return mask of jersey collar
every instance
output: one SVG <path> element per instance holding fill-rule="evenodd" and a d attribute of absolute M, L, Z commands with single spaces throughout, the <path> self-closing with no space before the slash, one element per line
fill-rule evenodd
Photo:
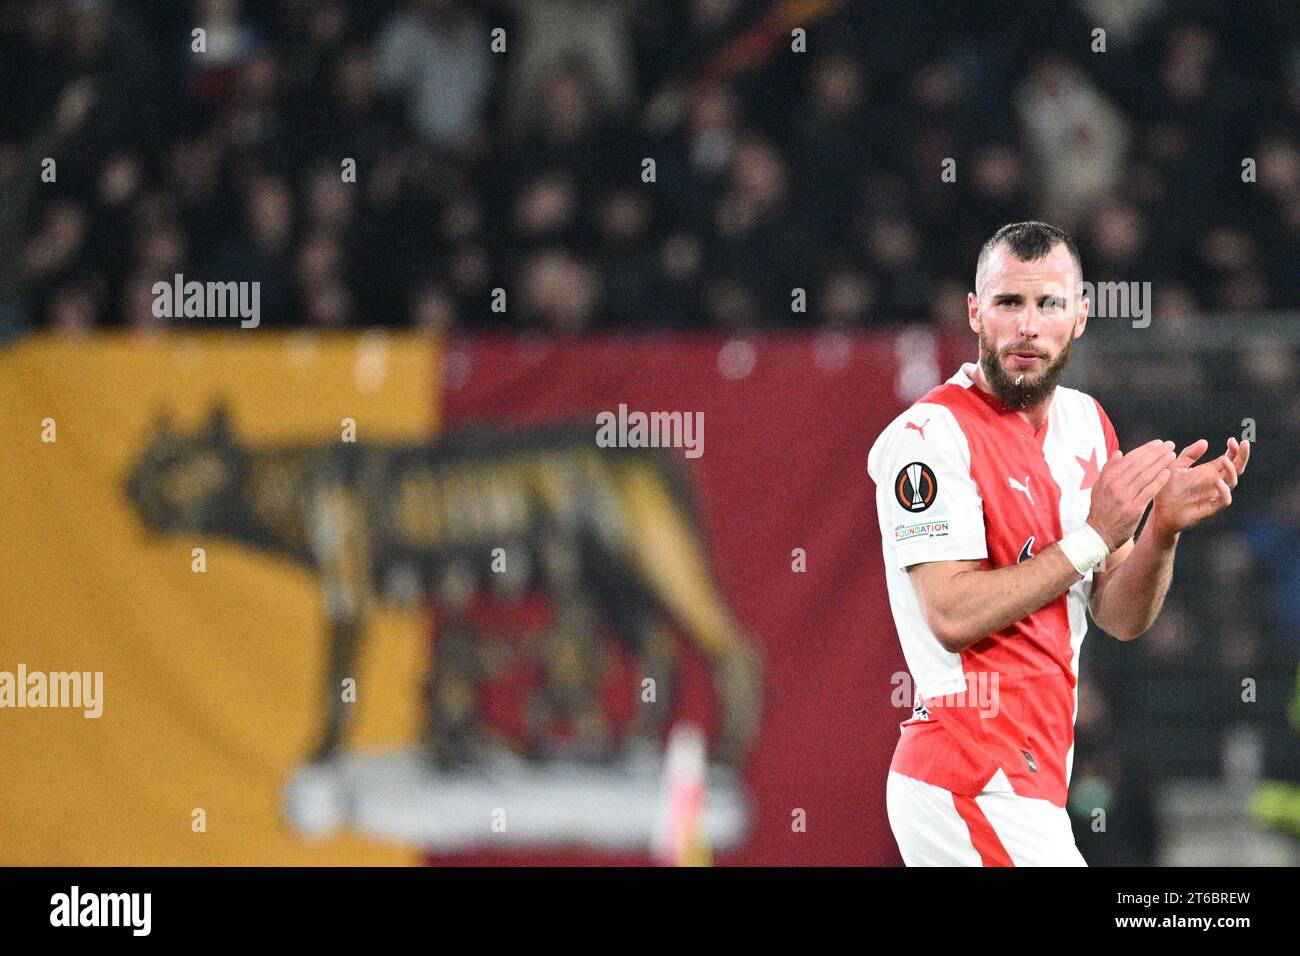
<path fill-rule="evenodd" d="M 949 383 L 957 384 L 967 389 L 981 400 L 1000 417 L 1006 417 L 1015 428 L 1036 441 L 1040 447 L 1045 443 L 1050 419 L 1050 413 L 1044 420 L 1043 425 L 1036 430 L 1014 409 L 996 396 L 985 391 L 975 384 L 972 376 L 977 364 L 971 362 L 965 362 L 960 367 L 957 373 L 949 379 Z"/>

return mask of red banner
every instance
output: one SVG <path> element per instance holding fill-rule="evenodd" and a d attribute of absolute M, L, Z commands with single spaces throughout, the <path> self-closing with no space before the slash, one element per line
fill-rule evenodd
<path fill-rule="evenodd" d="M 917 333 L 728 340 L 711 337 L 607 338 L 565 344 L 513 338 L 450 343 L 442 399 L 448 431 L 478 421 L 534 426 L 575 420 L 588 422 L 595 447 L 598 413 L 702 412 L 702 454 L 677 450 L 699 505 L 699 522 L 717 584 L 739 623 L 758 646 L 762 661 L 762 706 L 756 741 L 743 766 L 743 779 L 754 806 L 741 842 L 714 857 L 716 863 L 747 865 L 887 865 L 899 862 L 884 809 L 886 772 L 905 712 L 891 704 L 891 693 L 905 668 L 892 623 L 883 576 L 873 487 L 864 467 L 870 443 L 894 415 L 956 367 L 960 356 L 953 346 Z M 431 856 L 435 863 L 645 863 L 641 854 L 506 852 Z"/>

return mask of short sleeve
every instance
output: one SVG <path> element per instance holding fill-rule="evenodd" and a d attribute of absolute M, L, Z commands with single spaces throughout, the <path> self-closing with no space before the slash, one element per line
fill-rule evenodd
<path fill-rule="evenodd" d="M 988 556 L 981 494 L 970 470 L 970 454 L 966 439 L 950 410 L 941 405 L 918 404 L 892 423 L 879 437 L 869 456 L 869 471 L 877 486 L 877 508 L 887 553 L 892 543 L 894 564 L 901 570 L 918 563 L 946 560 L 984 559 Z"/>

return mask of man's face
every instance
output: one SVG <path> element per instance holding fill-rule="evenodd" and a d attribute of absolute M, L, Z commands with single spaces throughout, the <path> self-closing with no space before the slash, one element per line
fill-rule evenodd
<path fill-rule="evenodd" d="M 1081 336 L 1086 325 L 1089 301 L 1079 295 L 1079 277 L 1066 245 L 1057 243 L 1045 258 L 1023 263 L 1004 245 L 995 248 L 985 263 L 982 287 L 968 297 L 968 316 L 972 329 L 979 333 L 981 367 L 992 392 L 1010 407 L 1024 409 L 1036 406 L 1049 397 L 1064 372 L 1073 340 Z"/>

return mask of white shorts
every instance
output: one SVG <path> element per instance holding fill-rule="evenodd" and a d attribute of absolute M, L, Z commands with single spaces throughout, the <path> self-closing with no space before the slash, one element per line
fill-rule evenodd
<path fill-rule="evenodd" d="M 1000 768 L 981 793 L 973 797 L 958 795 L 940 787 L 892 771 L 888 773 L 886 800 L 889 822 L 906 866 L 1087 866 L 1075 844 L 1068 812 L 1045 800 L 1017 795 Z"/>

